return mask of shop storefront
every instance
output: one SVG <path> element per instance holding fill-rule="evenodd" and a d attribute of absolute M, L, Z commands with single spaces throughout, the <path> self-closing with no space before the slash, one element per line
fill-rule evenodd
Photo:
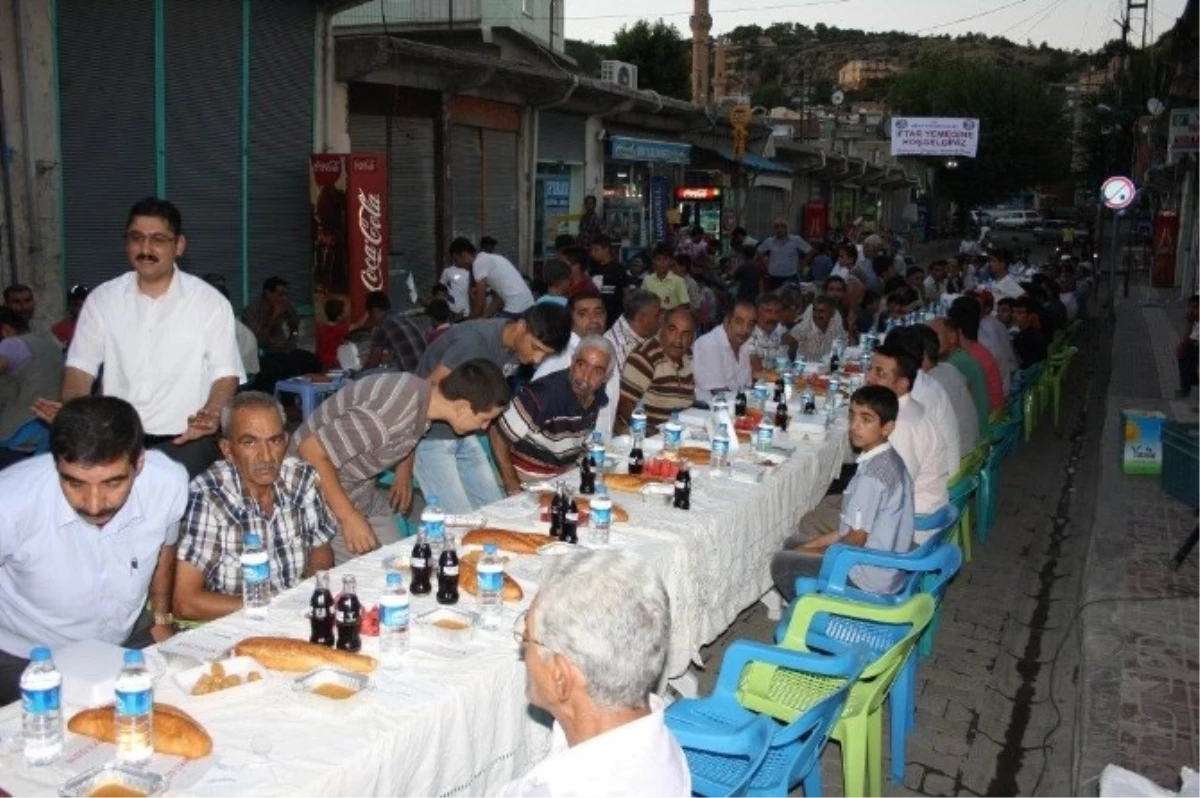
<path fill-rule="evenodd" d="M 536 261 L 542 261 L 553 255 L 555 238 L 560 234 L 574 234 L 584 198 L 586 148 L 586 116 L 553 111 L 545 111 L 538 114 L 537 170 L 534 199 L 533 253 Z"/>
<path fill-rule="evenodd" d="M 672 192 L 690 158 L 691 145 L 687 144 L 621 136 L 610 136 L 604 175 L 604 213 L 606 230 L 611 237 L 621 242 L 622 251 L 646 248 L 666 238 L 668 213 L 673 209 Z"/>

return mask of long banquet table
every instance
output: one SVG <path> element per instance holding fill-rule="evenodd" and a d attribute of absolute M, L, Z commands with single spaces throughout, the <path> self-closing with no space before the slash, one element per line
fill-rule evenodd
<path fill-rule="evenodd" d="M 151 768 L 171 775 L 171 795 L 488 795 L 544 757 L 549 746 L 549 718 L 526 704 L 524 667 L 510 629 L 535 592 L 543 558 L 522 557 L 509 560 L 509 571 L 524 587 L 526 596 L 520 605 L 508 605 L 499 632 L 477 630 L 471 643 L 452 647 L 436 644 L 416 625 L 402 669 L 375 671 L 368 693 L 348 703 L 296 697 L 291 688 L 294 675 L 269 673 L 263 681 L 200 697 L 186 696 L 171 674 L 196 663 L 149 648 L 147 656 L 157 678 L 155 700 L 182 707 L 206 728 L 214 740 L 214 755 L 191 763 L 156 755 Z M 840 469 L 848 449 L 844 411 L 822 442 L 794 441 L 795 451 L 756 485 L 709 477 L 704 469 L 695 469 L 691 511 L 674 510 L 663 498 L 613 494 L 631 515 L 629 523 L 614 525 L 610 545 L 634 548 L 655 564 L 670 595 L 672 623 L 666 677 L 682 677 L 701 647 L 713 641 L 770 588 L 768 562 L 800 515 L 816 504 Z M 66 756 L 55 765 L 28 769 L 18 748 L 19 704 L 0 709 L 0 787 L 15 795 L 53 795 L 65 780 L 112 756 L 112 747 L 68 734 Z M 276 597 L 265 620 L 252 620 L 239 613 L 176 636 L 169 648 L 218 648 L 248 636 L 266 634 L 308 638 L 308 621 L 303 615 L 313 586 L 306 582 Z M 374 605 L 384 584 L 384 559 L 407 552 L 412 543 L 402 541 L 334 568 L 330 582 L 336 593 L 343 574 L 354 574 L 363 603 Z M 488 525 L 519 530 L 543 529 L 530 496 L 515 496 L 483 509 Z M 413 598 L 413 616 L 438 606 L 431 596 Z M 377 654 L 377 638 L 364 638 L 364 653 Z M 464 593 L 459 607 L 471 609 L 475 599 Z M 80 707 L 66 706 L 66 718 Z"/>

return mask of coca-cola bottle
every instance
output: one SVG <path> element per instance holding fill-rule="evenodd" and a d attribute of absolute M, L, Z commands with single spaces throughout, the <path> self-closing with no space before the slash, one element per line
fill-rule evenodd
<path fill-rule="evenodd" d="M 456 604 L 459 599 L 459 561 L 456 550 L 454 536 L 451 532 L 447 532 L 443 539 L 443 544 L 438 563 L 438 587 L 436 599 L 439 604 L 448 605 Z"/>
<path fill-rule="evenodd" d="M 747 409 L 747 396 L 744 389 L 740 388 L 739 389 L 735 397 L 735 416 L 740 417 L 746 415 Z"/>
<path fill-rule="evenodd" d="M 563 518 L 561 537 L 561 541 L 575 545 L 578 541 L 578 532 L 579 512 L 577 503 L 574 498 L 567 497 L 567 502 Z"/>
<path fill-rule="evenodd" d="M 332 647 L 335 643 L 334 630 L 334 599 L 329 587 L 328 573 L 324 571 L 318 571 L 315 576 L 315 588 L 310 601 L 310 619 L 311 631 L 310 642 Z"/>
<path fill-rule="evenodd" d="M 410 567 L 412 576 L 409 590 L 414 595 L 425 595 L 430 593 L 432 589 L 432 573 L 433 567 L 431 547 L 427 539 L 425 527 L 423 525 L 419 527 L 417 538 L 412 550 L 410 560 Z"/>
<path fill-rule="evenodd" d="M 581 463 L 580 474 L 580 482 L 579 493 L 583 495 L 590 495 L 595 493 L 596 477 L 594 466 L 590 454 L 585 453 Z"/>
<path fill-rule="evenodd" d="M 679 470 L 674 485 L 674 489 L 673 506 L 678 509 L 689 510 L 690 506 L 691 479 L 689 462 L 685 459 L 680 462 Z"/>
<path fill-rule="evenodd" d="M 361 639 L 360 634 L 362 606 L 356 594 L 356 580 L 354 576 L 348 575 L 343 578 L 343 589 L 336 602 L 336 615 L 337 637 L 336 648 L 352 652 L 358 652 L 361 647 Z"/>
<path fill-rule="evenodd" d="M 777 403 L 774 421 L 775 426 L 782 431 L 786 431 L 790 419 L 786 402 L 780 401 Z"/>

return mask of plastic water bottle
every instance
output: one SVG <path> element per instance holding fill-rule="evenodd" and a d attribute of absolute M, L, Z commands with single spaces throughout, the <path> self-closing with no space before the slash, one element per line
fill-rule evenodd
<path fill-rule="evenodd" d="M 61 693 L 62 677 L 55 667 L 49 648 L 41 646 L 32 649 L 29 662 L 20 679 L 23 719 L 24 756 L 27 764 L 33 766 L 47 765 L 57 760 L 63 752 L 63 725 L 61 713 Z"/>
<path fill-rule="evenodd" d="M 152 677 L 146 667 L 142 652 L 138 650 L 131 650 L 124 653 L 124 665 L 117 678 L 115 688 L 115 733 L 118 761 L 142 765 L 149 760 L 153 753 L 153 688 Z"/>
<path fill-rule="evenodd" d="M 668 421 L 664 426 L 664 453 L 671 455 L 675 455 L 678 451 L 681 445 L 682 439 L 682 425 L 680 421 L 678 412 L 672 412 Z"/>
<path fill-rule="evenodd" d="M 385 590 L 379 601 L 379 646 L 382 661 L 385 667 L 395 667 L 399 665 L 403 654 L 408 651 L 410 624 L 410 596 L 403 583 L 403 577 L 398 573 L 392 572 L 387 575 Z"/>
<path fill-rule="evenodd" d="M 431 541 L 440 540 L 445 532 L 445 514 L 440 506 L 437 496 L 430 493 L 426 498 L 426 505 L 421 514 L 420 521 L 425 526 L 427 538 Z"/>
<path fill-rule="evenodd" d="M 755 438 L 755 447 L 758 452 L 762 454 L 768 453 L 771 449 L 773 444 L 774 426 L 768 416 L 764 415 L 760 421 L 757 428 Z"/>
<path fill-rule="evenodd" d="M 484 544 L 483 555 L 477 566 L 479 603 L 481 608 L 481 625 L 486 629 L 494 630 L 500 628 L 502 609 L 502 594 L 504 566 L 498 552 L 498 546 L 494 543 Z"/>
<path fill-rule="evenodd" d="M 262 619 L 267 616 L 267 608 L 271 600 L 270 573 L 269 557 L 261 539 L 257 533 L 250 532 L 245 535 L 244 547 L 241 557 L 243 592 L 243 604 L 246 616 L 251 618 Z"/>
<path fill-rule="evenodd" d="M 609 541 L 612 515 L 612 501 L 608 495 L 607 487 L 602 484 L 597 487 L 596 495 L 591 499 L 589 527 L 590 533 L 590 542 L 595 545 L 607 545 Z"/>
<path fill-rule="evenodd" d="M 606 461 L 606 451 L 603 439 L 603 434 L 595 429 L 592 433 L 590 443 L 590 455 L 597 474 L 603 475 Z"/>
<path fill-rule="evenodd" d="M 630 424 L 630 429 L 631 433 L 635 438 L 640 435 L 644 439 L 647 423 L 647 416 L 644 403 L 639 401 L 631 415 Z"/>
<path fill-rule="evenodd" d="M 728 463 L 730 442 L 727 424 L 720 423 L 712 442 L 712 449 L 710 465 L 710 475 L 716 477 L 723 475 Z"/>

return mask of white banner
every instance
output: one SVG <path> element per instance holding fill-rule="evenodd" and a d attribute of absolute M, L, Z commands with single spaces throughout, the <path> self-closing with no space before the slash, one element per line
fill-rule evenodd
<path fill-rule="evenodd" d="M 891 123 L 891 155 L 898 156 L 976 157 L 979 139 L 979 119 L 915 117 L 894 117 Z"/>
<path fill-rule="evenodd" d="M 1196 154 L 1200 148 L 1200 110 L 1193 108 L 1189 109 L 1176 109 L 1169 111 L 1168 158 L 1168 163 L 1176 163 L 1183 154 Z"/>

